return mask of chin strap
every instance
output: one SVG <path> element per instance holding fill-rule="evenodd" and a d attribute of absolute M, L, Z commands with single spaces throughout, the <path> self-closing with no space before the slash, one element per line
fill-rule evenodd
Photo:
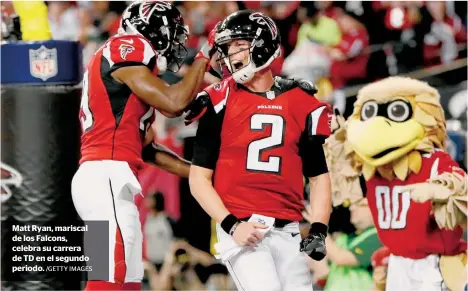
<path fill-rule="evenodd" d="M 248 65 L 241 69 L 233 73 L 232 75 L 234 79 L 237 83 L 243 84 L 249 81 L 254 77 L 255 73 L 260 71 L 264 69 L 270 65 L 281 53 L 281 49 L 279 47 L 274 54 L 265 62 L 265 64 L 259 67 L 256 67 L 252 60 L 251 56 L 252 52 L 250 52 L 249 57 L 249 61 Z"/>

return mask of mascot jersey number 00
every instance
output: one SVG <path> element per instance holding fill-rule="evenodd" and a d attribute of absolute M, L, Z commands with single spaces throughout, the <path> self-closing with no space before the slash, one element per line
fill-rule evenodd
<path fill-rule="evenodd" d="M 444 113 L 440 104 L 438 91 L 424 82 L 404 77 L 390 77 L 365 86 L 359 91 L 353 113 L 346 121 L 340 116 L 335 116 L 332 126 L 333 133 L 324 146 L 332 180 L 334 205 L 355 203 L 366 196 L 380 240 L 390 251 L 386 286 L 386 290 L 463 290 L 466 283 L 466 242 L 462 241 L 463 229 L 467 219 L 467 175 L 445 151 L 446 134 Z"/>

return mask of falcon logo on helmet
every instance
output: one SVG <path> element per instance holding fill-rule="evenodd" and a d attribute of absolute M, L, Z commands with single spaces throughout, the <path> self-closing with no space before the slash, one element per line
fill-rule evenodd
<path fill-rule="evenodd" d="M 12 195 L 12 189 L 9 187 L 16 187 L 16 188 L 21 186 L 23 179 L 22 175 L 16 170 L 10 166 L 7 165 L 3 163 L 1 163 L 1 199 L 1 203 L 3 203 L 9 199 Z"/>
<path fill-rule="evenodd" d="M 250 10 L 241 10 L 231 14 L 225 19 L 217 30 L 215 38 L 215 45 L 220 57 L 218 60 L 221 66 L 225 65 L 227 69 L 237 83 L 245 83 L 252 79 L 255 73 L 260 71 L 269 66 L 281 53 L 280 43 L 281 37 L 276 25 L 272 19 L 258 12 Z M 240 68 L 234 66 L 237 64 L 231 64 L 231 56 L 240 52 L 233 52 L 229 53 L 229 43 L 236 40 L 245 40 L 250 42 L 248 59 L 246 60 L 247 64 Z"/>
<path fill-rule="evenodd" d="M 136 1 L 128 6 L 122 16 L 119 31 L 120 34 L 130 33 L 131 34 L 138 34 L 147 39 L 158 53 L 158 57 L 157 66 L 161 73 L 167 70 L 177 72 L 181 67 L 188 53 L 185 46 L 189 33 L 188 27 L 184 23 L 183 17 L 178 9 L 170 3 L 162 1 Z M 123 53 L 129 53 L 130 51 L 123 50 Z"/>
<path fill-rule="evenodd" d="M 171 4 L 164 2 L 160 1 L 157 1 L 153 2 L 149 2 L 143 3 L 140 7 L 140 13 L 141 19 L 147 23 L 149 22 L 149 19 L 154 11 L 155 10 L 162 12 L 163 11 L 169 10 L 172 8 Z"/>
<path fill-rule="evenodd" d="M 248 17 L 253 21 L 255 21 L 259 24 L 268 26 L 269 30 L 270 30 L 272 35 L 272 39 L 276 39 L 278 35 L 278 31 L 276 26 L 272 19 L 260 13 L 257 12 L 252 14 Z"/>

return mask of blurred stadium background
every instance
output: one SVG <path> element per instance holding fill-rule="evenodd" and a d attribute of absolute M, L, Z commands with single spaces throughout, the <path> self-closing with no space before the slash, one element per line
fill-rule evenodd
<path fill-rule="evenodd" d="M 169 73 L 162 76 L 168 83 L 175 83 L 181 78 L 210 31 L 216 23 L 234 11 L 247 8 L 257 10 L 270 16 L 277 22 L 282 38 L 282 57 L 273 63 L 275 74 L 312 80 L 319 88 L 319 97 L 334 105 L 346 118 L 351 112 L 357 91 L 363 84 L 392 75 L 405 75 L 427 81 L 439 90 L 446 116 L 449 139 L 447 152 L 466 170 L 467 92 L 467 2 L 463 1 L 340 1 L 255 1 L 189 2 L 175 1 L 191 31 L 188 45 L 189 55 L 184 66 L 177 74 Z M 74 208 L 69 202 L 69 184 L 77 165 L 79 136 L 75 135 L 78 121 L 79 84 L 50 84 L 42 92 L 7 81 L 10 67 L 5 67 L 7 55 L 2 52 L 2 180 L 4 168 L 3 163 L 21 168 L 22 153 L 28 161 L 27 169 L 34 169 L 34 163 L 44 163 L 53 168 L 42 177 L 37 173 L 23 173 L 37 176 L 37 180 L 20 187 L 18 198 L 11 198 L 2 190 L 2 219 L 22 211 L 18 207 L 20 201 L 28 201 L 30 192 L 49 192 L 55 208 L 68 213 Z M 145 237 L 144 253 L 146 272 L 145 288 L 152 290 L 235 290 L 225 268 L 215 262 L 209 254 L 212 250 L 211 221 L 190 194 L 187 181 L 149 166 L 138 175 L 146 198 L 138 200 Z M 121 14 L 130 1 L 66 1 L 14 3 L 2 0 L 2 51 L 6 51 L 5 45 L 37 40 L 62 40 L 80 44 L 75 54 L 81 71 L 95 51 L 111 36 L 117 32 Z M 159 114 L 152 126 L 156 133 L 156 140 L 187 159 L 191 158 L 196 123 L 186 128 L 181 118 L 170 120 Z M 352 234 L 356 229 L 350 221 L 348 208 L 337 208 L 333 211 L 330 227 L 331 232 Z M 44 145 L 21 146 L 22 150 L 12 150 L 31 135 L 36 135 L 47 131 L 49 138 Z M 34 96 L 38 99 L 33 106 L 23 107 L 21 117 L 10 99 L 21 95 Z M 7 141 L 3 124 L 23 120 L 12 142 Z M 45 124 L 27 129 L 23 119 L 32 114 L 42 116 Z M 166 276 L 160 273 L 163 264 L 173 264 L 171 276 Z M 73 94 L 68 102 L 58 101 L 59 97 L 48 98 L 59 94 Z M 39 219 L 49 211 L 29 211 Z M 44 25 L 26 26 L 28 22 L 36 18 Z M 49 113 L 55 110 L 59 113 L 51 120 Z M 214 81 L 206 76 L 204 86 Z M 25 70 L 22 74 L 29 76 L 33 72 Z M 56 125 L 69 121 L 69 126 Z M 48 24 L 51 34 L 44 29 Z"/>

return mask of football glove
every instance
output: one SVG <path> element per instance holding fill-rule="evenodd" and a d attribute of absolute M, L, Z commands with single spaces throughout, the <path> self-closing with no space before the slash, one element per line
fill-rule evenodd
<path fill-rule="evenodd" d="M 210 60 L 216 50 L 214 47 L 215 45 L 215 41 L 214 41 L 217 30 L 221 22 L 217 22 L 219 23 L 212 29 L 213 30 L 209 33 L 207 41 L 202 47 L 198 53 L 195 57 L 195 60 L 200 58 L 204 58 L 208 60 Z"/>
<path fill-rule="evenodd" d="M 184 111 L 186 114 L 185 119 L 184 117 L 184 122 L 186 126 L 190 125 L 193 122 L 201 118 L 206 111 L 208 106 L 210 102 L 210 98 L 208 94 L 203 91 L 202 92 L 198 94 L 196 98 Z"/>
<path fill-rule="evenodd" d="M 325 240 L 328 227 L 321 223 L 313 223 L 310 229 L 308 236 L 302 239 L 300 246 L 300 251 L 305 253 L 314 260 L 319 261 L 323 259 L 327 255 L 326 249 Z"/>

